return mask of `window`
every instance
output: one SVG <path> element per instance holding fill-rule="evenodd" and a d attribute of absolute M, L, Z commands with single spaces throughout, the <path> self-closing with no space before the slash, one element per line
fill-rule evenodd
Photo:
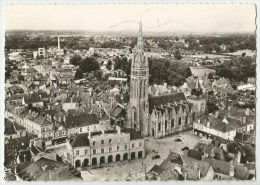
<path fill-rule="evenodd" d="M 165 121 L 165 132 L 167 129 L 168 124 L 167 121 Z"/>
<path fill-rule="evenodd" d="M 85 155 L 87 155 L 88 150 L 85 150 Z"/>
<path fill-rule="evenodd" d="M 93 146 L 95 146 L 95 142 L 93 142 Z"/>
<path fill-rule="evenodd" d="M 77 149 L 76 154 L 77 157 L 79 155 L 79 151 Z"/>
<path fill-rule="evenodd" d="M 132 142 L 132 148 L 136 147 L 135 146 L 134 142 L 133 144 Z"/>
<path fill-rule="evenodd" d="M 96 130 L 96 126 L 94 126 L 94 130 Z"/>
<path fill-rule="evenodd" d="M 82 132 L 82 128 L 80 128 L 80 132 Z"/>
<path fill-rule="evenodd" d="M 65 131 L 63 131 L 62 133 L 63 137 L 65 135 Z"/>
<path fill-rule="evenodd" d="M 161 123 L 158 123 L 158 131 L 161 131 Z"/>
<path fill-rule="evenodd" d="M 103 145 L 104 144 L 104 140 L 101 140 L 101 144 Z"/>
<path fill-rule="evenodd" d="M 172 129 L 174 126 L 174 119 L 172 119 L 171 124 Z"/>
<path fill-rule="evenodd" d="M 119 151 L 119 146 L 117 146 L 117 151 Z"/>
<path fill-rule="evenodd" d="M 112 147 L 109 147 L 109 152 L 112 152 Z"/>
<path fill-rule="evenodd" d="M 112 141 L 112 139 L 109 139 L 109 145 Z"/>
<path fill-rule="evenodd" d="M 89 131 L 89 127 L 87 127 L 87 131 Z"/>
<path fill-rule="evenodd" d="M 137 121 L 137 113 L 138 112 L 134 111 L 134 121 Z"/>
<path fill-rule="evenodd" d="M 93 154 L 96 154 L 96 149 L 93 149 Z"/>
<path fill-rule="evenodd" d="M 104 153 L 104 148 L 101 148 L 101 153 Z"/>
<path fill-rule="evenodd" d="M 62 129 L 62 127 L 59 127 L 58 130 L 61 131 Z"/>
<path fill-rule="evenodd" d="M 140 142 L 139 145 L 139 147 L 142 147 L 142 142 Z"/>
<path fill-rule="evenodd" d="M 127 145 L 126 144 L 124 148 L 125 148 L 126 151 L 127 149 Z"/>
<path fill-rule="evenodd" d="M 182 121 L 180 116 L 179 121 L 179 126 L 181 126 L 181 123 Z"/>

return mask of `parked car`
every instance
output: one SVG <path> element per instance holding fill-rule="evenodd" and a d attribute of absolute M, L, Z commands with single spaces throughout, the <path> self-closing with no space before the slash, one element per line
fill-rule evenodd
<path fill-rule="evenodd" d="M 155 159 L 159 159 L 160 157 L 161 156 L 157 154 L 153 156 L 152 159 L 154 160 Z"/>
<path fill-rule="evenodd" d="M 187 150 L 189 150 L 189 147 L 186 147 L 182 148 L 182 151 Z"/>

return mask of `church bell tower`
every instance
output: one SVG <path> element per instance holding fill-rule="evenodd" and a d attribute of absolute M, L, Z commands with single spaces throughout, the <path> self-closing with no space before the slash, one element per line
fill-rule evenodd
<path fill-rule="evenodd" d="M 149 68 L 147 56 L 145 55 L 143 47 L 142 24 L 140 20 L 138 40 L 136 48 L 134 49 L 131 67 L 130 88 L 130 100 L 128 110 L 128 121 L 129 127 L 133 128 L 137 131 L 141 132 L 141 134 L 145 136 L 148 135 L 148 117 L 149 109 L 148 98 L 149 76 Z"/>

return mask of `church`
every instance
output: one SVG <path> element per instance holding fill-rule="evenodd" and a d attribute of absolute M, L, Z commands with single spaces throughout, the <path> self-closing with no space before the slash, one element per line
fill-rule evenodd
<path fill-rule="evenodd" d="M 130 99 L 128 107 L 128 127 L 132 128 L 139 132 L 144 136 L 150 136 L 156 138 L 160 138 L 165 137 L 168 135 L 176 134 L 187 130 L 191 130 L 193 126 L 193 122 L 196 121 L 197 117 L 204 113 L 206 108 L 206 101 L 204 98 L 196 97 L 186 97 L 183 92 L 176 92 L 158 96 L 152 96 L 148 95 L 149 81 L 149 68 L 147 55 L 145 53 L 143 47 L 142 24 L 141 21 L 139 27 L 139 32 L 138 36 L 137 45 L 133 53 L 131 68 L 130 87 Z"/>

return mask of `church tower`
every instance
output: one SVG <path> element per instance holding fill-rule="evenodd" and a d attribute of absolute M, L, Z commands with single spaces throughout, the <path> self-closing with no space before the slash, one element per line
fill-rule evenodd
<path fill-rule="evenodd" d="M 145 136 L 148 135 L 148 117 L 149 109 L 148 98 L 149 76 L 149 69 L 147 56 L 145 55 L 143 47 L 142 24 L 141 22 L 140 22 L 138 39 L 136 48 L 135 49 L 133 53 L 133 55 L 131 67 L 130 90 L 130 100 L 128 110 L 128 121 L 129 127 L 133 128 L 137 131 L 141 132 L 141 134 Z"/>

